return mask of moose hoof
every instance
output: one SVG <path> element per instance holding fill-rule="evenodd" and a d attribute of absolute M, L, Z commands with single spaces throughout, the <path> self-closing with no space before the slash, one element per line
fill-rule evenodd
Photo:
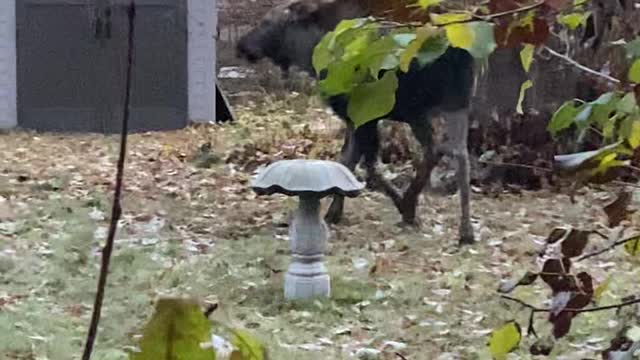
<path fill-rule="evenodd" d="M 465 229 L 461 229 L 460 234 L 459 244 L 460 246 L 467 245 L 471 245 L 475 243 L 475 239 L 473 231 L 474 230 L 470 227 Z"/>
<path fill-rule="evenodd" d="M 418 230 L 422 228 L 422 223 L 419 218 L 416 217 L 408 218 L 403 217 L 402 221 L 397 224 L 400 227 L 406 228 L 410 228 Z"/>

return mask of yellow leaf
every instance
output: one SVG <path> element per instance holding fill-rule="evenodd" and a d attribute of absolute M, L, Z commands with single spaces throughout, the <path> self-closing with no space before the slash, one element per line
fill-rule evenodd
<path fill-rule="evenodd" d="M 636 236 L 638 237 L 635 237 L 631 240 L 625 243 L 624 248 L 627 253 L 632 256 L 637 256 L 640 252 L 640 236 Z"/>
<path fill-rule="evenodd" d="M 161 298 L 156 305 L 155 312 L 143 330 L 143 335 L 139 345 L 141 352 L 132 354 L 131 360 L 181 359 L 202 360 L 216 360 L 215 352 L 210 349 L 201 349 L 200 344 L 210 340 L 210 323 L 202 314 L 198 304 L 195 300 L 176 298 Z"/>
<path fill-rule="evenodd" d="M 532 87 L 533 85 L 532 81 L 530 80 L 526 80 L 521 86 L 518 103 L 517 102 L 517 107 L 516 109 L 518 114 L 523 114 L 523 110 L 522 106 L 525 96 L 526 90 Z"/>
<path fill-rule="evenodd" d="M 610 283 L 611 279 L 610 275 L 609 277 L 598 285 L 594 291 L 594 293 L 593 298 L 595 302 L 599 301 L 603 294 L 607 289 Z"/>
<path fill-rule="evenodd" d="M 632 121 L 631 131 L 629 135 L 628 142 L 629 140 L 629 145 L 634 149 L 640 146 L 640 119 L 639 119 Z"/>
<path fill-rule="evenodd" d="M 473 30 L 468 27 L 467 24 L 453 24 L 445 27 L 446 34 L 451 46 L 465 49 L 469 49 L 473 46 L 475 34 L 474 34 Z"/>
<path fill-rule="evenodd" d="M 628 77 L 631 82 L 636 83 L 640 83 L 640 58 L 633 63 L 629 70 Z"/>
<path fill-rule="evenodd" d="M 498 360 L 504 360 L 509 352 L 513 351 L 519 345 L 521 338 L 521 330 L 519 325 L 515 321 L 511 321 L 500 328 L 493 331 L 489 343 L 489 349 L 493 357 Z"/>
<path fill-rule="evenodd" d="M 440 14 L 430 13 L 429 15 L 432 23 L 436 25 L 444 25 L 452 23 L 457 23 L 467 21 L 472 19 L 471 14 L 467 13 L 450 13 Z"/>
<path fill-rule="evenodd" d="M 526 44 L 525 46 L 520 53 L 520 57 L 523 68 L 527 73 L 529 72 L 533 59 L 533 57 L 535 46 L 531 44 Z"/>
<path fill-rule="evenodd" d="M 418 4 L 422 9 L 426 9 L 431 6 L 439 4 L 443 0 L 418 0 Z"/>

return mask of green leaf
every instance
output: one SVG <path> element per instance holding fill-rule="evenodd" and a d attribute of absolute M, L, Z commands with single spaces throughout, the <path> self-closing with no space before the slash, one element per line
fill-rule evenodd
<path fill-rule="evenodd" d="M 386 36 L 372 42 L 367 53 L 371 55 L 368 59 L 367 65 L 373 78 L 378 79 L 378 76 L 381 70 L 387 70 L 394 69 L 399 66 L 399 61 L 398 56 L 395 55 L 394 51 L 397 45 L 391 36 Z"/>
<path fill-rule="evenodd" d="M 426 40 L 416 56 L 418 63 L 422 66 L 424 66 L 435 61 L 446 52 L 449 47 L 449 43 L 444 33 L 440 33 L 430 37 Z"/>
<path fill-rule="evenodd" d="M 443 0 L 418 0 L 418 4 L 422 9 L 426 9 L 432 6 L 440 4 Z"/>
<path fill-rule="evenodd" d="M 640 254 L 640 236 L 638 236 L 625 243 L 624 246 L 625 251 L 631 256 L 636 256 Z"/>
<path fill-rule="evenodd" d="M 631 113 L 636 109 L 637 105 L 634 93 L 630 92 L 625 95 L 616 106 L 616 110 L 622 113 L 630 114 Z"/>
<path fill-rule="evenodd" d="M 628 59 L 634 59 L 640 57 L 640 37 L 637 37 L 637 38 L 626 44 L 625 45 L 626 54 Z"/>
<path fill-rule="evenodd" d="M 356 66 L 358 65 L 351 62 L 333 62 L 328 67 L 327 77 L 318 83 L 322 92 L 326 96 L 332 96 L 350 92 L 356 82 L 356 80 L 359 75 L 356 71 Z"/>
<path fill-rule="evenodd" d="M 412 41 L 416 38 L 416 34 L 414 33 L 402 33 L 398 34 L 394 34 L 392 37 L 393 39 L 399 46 L 403 47 L 407 47 L 411 41 Z"/>
<path fill-rule="evenodd" d="M 569 128 L 574 121 L 578 113 L 578 109 L 574 106 L 574 102 L 575 101 L 571 100 L 564 103 L 554 114 L 550 122 L 547 127 L 547 130 L 551 132 L 554 136 L 560 131 Z"/>
<path fill-rule="evenodd" d="M 590 12 L 575 12 L 570 14 L 562 15 L 558 15 L 558 22 L 566 26 L 571 30 L 575 30 L 580 26 L 585 26 L 586 22 L 590 15 Z"/>
<path fill-rule="evenodd" d="M 522 105 L 525 97 L 526 91 L 526 90 L 530 88 L 534 85 L 533 84 L 531 80 L 526 80 L 521 86 L 519 97 L 516 109 L 518 114 L 523 114 L 523 110 Z"/>
<path fill-rule="evenodd" d="M 373 33 L 371 29 L 360 29 L 353 36 L 348 43 L 344 45 L 344 53 L 342 57 L 342 61 L 349 61 L 358 57 L 365 55 L 364 52 L 368 50 L 371 42 Z"/>
<path fill-rule="evenodd" d="M 238 352 L 243 356 L 239 359 L 246 360 L 265 360 L 265 350 L 263 345 L 259 341 L 254 338 L 248 333 L 242 330 L 236 329 L 230 329 L 234 336 L 231 341 L 234 346 L 238 349 Z"/>
<path fill-rule="evenodd" d="M 216 356 L 212 349 L 202 349 L 199 344 L 210 341 L 210 323 L 204 316 L 196 302 L 191 300 L 168 298 L 161 298 L 156 305 L 155 312 L 144 329 L 140 345 L 141 352 L 131 354 L 131 360 L 162 360 L 166 359 L 215 360 Z"/>
<path fill-rule="evenodd" d="M 520 326 L 515 321 L 511 321 L 492 332 L 489 342 L 489 349 L 493 357 L 498 360 L 502 360 L 506 359 L 508 353 L 509 353 L 518 347 L 522 336 Z"/>
<path fill-rule="evenodd" d="M 398 85 L 398 81 L 395 72 L 387 70 L 381 79 L 373 82 L 363 83 L 354 88 L 350 95 L 347 113 L 350 118 L 356 127 L 358 127 L 372 120 L 377 119 L 386 115 L 392 110 L 395 104 L 395 95 Z"/>
<path fill-rule="evenodd" d="M 634 83 L 640 83 L 640 59 L 636 59 L 638 60 L 635 60 L 631 67 L 630 67 L 628 75 L 629 80 Z"/>
<path fill-rule="evenodd" d="M 462 48 L 468 51 L 471 55 L 477 59 L 486 59 L 494 51 L 497 46 L 495 42 L 494 31 L 494 24 L 482 21 L 445 26 L 445 30 L 451 46 Z"/>
<path fill-rule="evenodd" d="M 321 71 L 327 68 L 327 67 L 333 60 L 332 52 L 329 48 L 329 44 L 334 41 L 334 32 L 327 33 L 315 47 L 312 56 L 312 64 L 317 74 L 320 74 Z"/>
<path fill-rule="evenodd" d="M 448 13 L 442 14 L 430 13 L 429 15 L 432 23 L 435 25 L 444 25 L 453 23 L 457 23 L 471 20 L 473 16 L 469 13 Z"/>
<path fill-rule="evenodd" d="M 527 73 L 529 72 L 533 59 L 533 57 L 535 46 L 531 44 L 526 44 L 520 53 L 520 57 L 523 68 Z"/>
<path fill-rule="evenodd" d="M 355 18 L 353 19 L 348 19 L 340 21 L 336 26 L 333 32 L 334 32 L 336 38 L 343 34 L 345 32 L 352 29 L 356 29 L 361 27 L 368 23 L 367 19 L 363 18 Z"/>
<path fill-rule="evenodd" d="M 423 45 L 426 40 L 438 32 L 436 28 L 428 24 L 421 27 L 416 30 L 416 37 L 407 47 L 405 51 L 401 54 L 400 59 L 400 69 L 404 72 L 408 72 L 410 64 Z"/>
<path fill-rule="evenodd" d="M 599 96 L 598 99 L 597 99 L 592 102 L 591 103 L 595 105 L 603 105 L 608 104 L 614 99 L 615 93 L 611 92 L 607 92 Z"/>

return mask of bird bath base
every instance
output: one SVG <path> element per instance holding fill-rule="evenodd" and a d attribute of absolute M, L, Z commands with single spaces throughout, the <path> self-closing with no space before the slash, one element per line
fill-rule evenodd
<path fill-rule="evenodd" d="M 317 297 L 330 297 L 330 278 L 324 263 L 302 263 L 294 260 L 290 265 L 284 279 L 284 294 L 286 299 L 307 299 Z"/>

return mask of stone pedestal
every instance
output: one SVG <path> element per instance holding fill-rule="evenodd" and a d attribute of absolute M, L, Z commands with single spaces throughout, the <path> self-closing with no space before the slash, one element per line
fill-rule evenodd
<path fill-rule="evenodd" d="M 292 254 L 292 259 L 285 277 L 284 293 L 287 300 L 306 299 L 316 297 L 330 297 L 330 278 L 323 261 L 328 239 L 328 227 L 320 215 L 320 198 L 312 196 L 301 196 L 299 206 L 289 229 L 290 247 Z"/>

